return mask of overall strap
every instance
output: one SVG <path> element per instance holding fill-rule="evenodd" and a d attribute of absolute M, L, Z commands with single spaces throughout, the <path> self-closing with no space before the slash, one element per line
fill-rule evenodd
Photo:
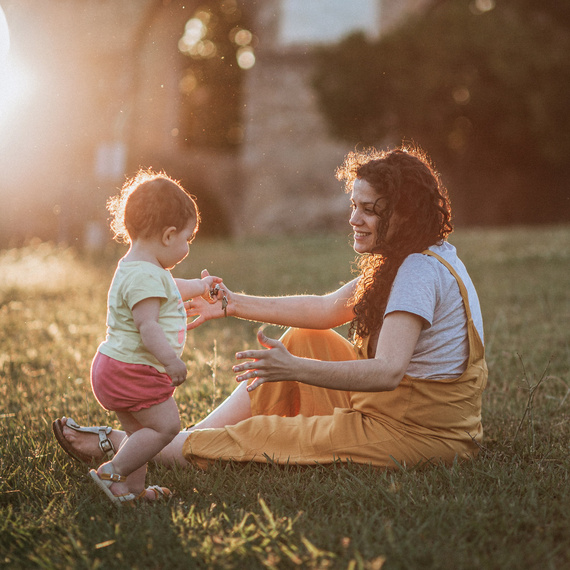
<path fill-rule="evenodd" d="M 484 360 L 485 349 L 480 335 L 473 322 L 468 293 L 464 283 L 450 263 L 437 254 L 429 250 L 425 250 L 421 253 L 434 257 L 439 261 L 449 270 L 456 280 L 458 284 L 463 301 L 467 319 L 467 331 L 469 342 L 469 348 L 468 367 L 482 359 L 483 362 L 476 365 L 480 367 L 484 376 L 483 389 L 486 384 L 486 379 L 487 369 Z"/>
<path fill-rule="evenodd" d="M 472 322 L 472 318 L 471 311 L 469 303 L 469 298 L 467 290 L 462 280 L 456 271 L 451 264 L 439 255 L 435 253 L 430 250 L 425 250 L 420 253 L 431 256 L 435 258 L 439 261 L 449 270 L 456 280 L 458 284 L 462 298 L 463 298 L 465 309 L 468 321 L 470 323 Z"/>

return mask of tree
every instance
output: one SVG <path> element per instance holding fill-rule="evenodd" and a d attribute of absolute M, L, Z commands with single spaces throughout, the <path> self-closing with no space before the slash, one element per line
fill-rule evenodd
<path fill-rule="evenodd" d="M 243 137 L 242 112 L 242 86 L 244 71 L 254 63 L 253 49 L 254 37 L 249 28 L 247 9 L 235 0 L 205 0 L 198 7 L 192 17 L 186 24 L 184 35 L 179 42 L 179 48 L 186 61 L 185 71 L 180 83 L 181 101 L 181 135 L 188 145 L 229 150 L 237 148 Z"/>
<path fill-rule="evenodd" d="M 524 223 L 569 220 L 570 216 L 569 186 L 570 164 L 570 114 L 566 109 L 570 86 L 570 5 L 553 0 L 537 3 L 526 0 L 441 0 L 390 34 L 374 42 L 358 34 L 318 53 L 315 86 L 324 112 L 333 134 L 352 143 L 381 144 L 412 140 L 426 149 L 451 185 L 452 197 L 466 221 L 477 223 Z"/>

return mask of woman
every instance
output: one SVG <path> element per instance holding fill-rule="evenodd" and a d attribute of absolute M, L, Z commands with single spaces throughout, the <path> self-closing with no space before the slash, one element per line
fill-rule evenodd
<path fill-rule="evenodd" d="M 349 154 L 337 173 L 351 195 L 354 250 L 361 255 L 359 277 L 329 295 L 268 298 L 236 294 L 222 286 L 228 305 L 223 311 L 219 302 L 211 305 L 200 299 L 190 301 L 188 315 L 197 317 L 189 328 L 228 314 L 240 318 L 292 327 L 279 342 L 259 333 L 258 340 L 265 349 L 243 351 L 235 356 L 242 361 L 234 367 L 239 385 L 222 405 L 190 430 L 181 433 L 156 459 L 165 463 L 191 463 L 206 467 L 211 461 L 224 460 L 309 464 L 351 461 L 383 467 L 434 461 L 450 462 L 476 456 L 482 435 L 480 398 L 487 381 L 481 313 L 477 296 L 469 275 L 446 238 L 452 232 L 450 204 L 440 178 L 420 150 L 402 148 L 387 152 L 370 150 Z M 97 456 L 96 439 L 80 431 L 94 428 L 64 427 L 65 418 L 54 425 L 59 440 L 69 453 Z M 352 344 L 329 329 L 351 321 Z M 106 435 L 116 448 L 122 439 L 121 432 L 114 431 Z M 183 279 L 178 284 L 184 298 Z"/>

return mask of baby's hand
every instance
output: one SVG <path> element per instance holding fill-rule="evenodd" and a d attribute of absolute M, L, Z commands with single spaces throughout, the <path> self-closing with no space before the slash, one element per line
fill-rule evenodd
<path fill-rule="evenodd" d="M 165 368 L 166 374 L 170 377 L 171 381 L 171 386 L 175 387 L 180 385 L 186 380 L 187 374 L 187 370 L 186 366 L 182 360 L 177 358 L 177 359 L 166 365 Z"/>
<path fill-rule="evenodd" d="M 211 303 L 216 302 L 219 296 L 219 292 L 222 284 L 222 278 L 217 277 L 213 276 L 207 276 L 209 277 L 204 277 L 200 280 L 205 284 L 205 291 L 202 297 L 207 301 Z"/>
<path fill-rule="evenodd" d="M 201 282 L 204 284 L 205 292 L 206 293 L 212 289 L 217 284 L 222 283 L 222 278 L 208 275 L 209 276 L 203 277 L 201 278 Z"/>

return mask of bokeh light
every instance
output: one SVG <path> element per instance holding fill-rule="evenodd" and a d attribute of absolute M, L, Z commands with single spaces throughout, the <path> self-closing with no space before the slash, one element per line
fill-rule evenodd
<path fill-rule="evenodd" d="M 466 105 L 470 102 L 471 96 L 468 88 L 464 86 L 460 86 L 455 88 L 452 92 L 452 96 L 455 102 L 459 105 Z"/>
<path fill-rule="evenodd" d="M 234 28 L 230 34 L 230 39 L 236 44 L 243 47 L 251 44 L 253 37 L 252 33 L 249 30 L 237 28 Z"/>
<path fill-rule="evenodd" d="M 254 66 L 256 61 L 254 51 L 250 46 L 246 46 L 241 48 L 237 51 L 236 56 L 237 61 L 240 68 L 245 70 L 250 69 Z"/>
<path fill-rule="evenodd" d="M 180 79 L 179 84 L 179 88 L 181 93 L 188 95 L 196 88 L 198 84 L 198 80 L 195 74 L 191 69 L 187 69 L 185 75 Z"/>
<path fill-rule="evenodd" d="M 183 35 L 180 39 L 178 45 L 180 51 L 185 54 L 192 55 L 192 52 L 196 50 L 196 46 L 200 43 L 207 33 L 207 26 L 203 18 L 194 17 L 187 21 Z"/>
<path fill-rule="evenodd" d="M 495 0 L 473 0 L 470 5 L 470 9 L 472 13 L 477 15 L 485 13 L 490 11 L 495 8 Z"/>

